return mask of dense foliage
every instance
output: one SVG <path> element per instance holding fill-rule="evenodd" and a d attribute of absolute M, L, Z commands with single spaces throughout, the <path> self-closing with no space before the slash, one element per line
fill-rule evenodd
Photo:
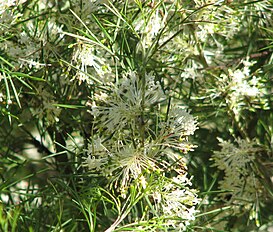
<path fill-rule="evenodd" d="M 100 0 L 0 0 L 0 216 L 0 231 L 225 231 L 270 231 L 273 227 L 273 114 L 272 96 L 273 76 L 273 0 L 191 0 L 155 0 L 151 1 L 131 0 L 118 1 Z"/>

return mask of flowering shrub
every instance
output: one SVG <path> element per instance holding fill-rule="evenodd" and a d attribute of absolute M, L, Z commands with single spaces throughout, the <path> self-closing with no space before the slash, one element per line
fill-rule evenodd
<path fill-rule="evenodd" d="M 266 231 L 271 229 L 273 192 L 272 179 L 272 64 L 272 0 L 254 1 L 243 0 L 233 1 L 165 1 L 53 0 L 0 1 L 0 173 L 1 177 L 0 194 L 0 221 L 1 231 L 200 231 Z"/>

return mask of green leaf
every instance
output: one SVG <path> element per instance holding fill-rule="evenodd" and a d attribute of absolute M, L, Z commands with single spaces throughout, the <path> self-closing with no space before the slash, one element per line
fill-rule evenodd
<path fill-rule="evenodd" d="M 53 104 L 53 106 L 65 108 L 72 109 L 85 108 L 85 106 L 79 105 L 75 105 L 61 104 Z"/>

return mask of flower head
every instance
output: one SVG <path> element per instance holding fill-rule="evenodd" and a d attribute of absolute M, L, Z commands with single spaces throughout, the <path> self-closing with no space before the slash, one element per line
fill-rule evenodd
<path fill-rule="evenodd" d="M 195 207 L 200 201 L 197 196 L 196 190 L 190 189 L 191 180 L 184 174 L 173 178 L 171 181 L 166 179 L 159 181 L 161 182 L 152 193 L 155 202 L 155 206 L 158 213 L 163 215 L 169 219 L 166 222 L 168 227 L 170 227 L 176 231 L 182 231 L 186 230 L 186 226 L 190 224 L 190 220 L 191 221 L 195 219 L 195 215 L 197 211 Z M 169 218 L 175 219 L 173 220 Z"/>
<path fill-rule="evenodd" d="M 181 107 L 177 106 L 174 106 L 174 107 L 170 109 L 167 120 L 159 123 L 160 132 L 158 136 L 159 140 L 161 140 L 161 144 L 164 146 L 178 149 L 186 153 L 186 152 L 191 150 L 194 146 L 189 143 L 188 140 L 188 136 L 193 134 L 194 132 L 197 128 L 197 123 L 194 117 Z"/>
<path fill-rule="evenodd" d="M 105 101 L 106 106 L 96 106 L 93 112 L 94 116 L 96 115 L 101 125 L 106 128 L 112 133 L 116 131 L 119 131 L 125 128 L 130 128 L 137 129 L 142 122 L 141 119 L 145 113 L 150 111 L 154 103 L 158 102 L 164 98 L 164 94 L 161 87 L 159 83 L 154 80 L 154 76 L 150 74 L 145 74 L 142 79 L 134 72 L 130 72 L 115 86 L 113 86 L 113 91 Z"/>
<path fill-rule="evenodd" d="M 220 182 L 220 190 L 228 191 L 221 194 L 224 200 L 227 195 L 231 195 L 230 201 L 235 201 L 241 204 L 246 204 L 255 202 L 257 197 L 261 194 L 262 190 L 262 186 L 256 175 L 252 167 L 255 160 L 257 156 L 257 152 L 261 149 L 257 146 L 255 141 L 249 141 L 241 139 L 237 139 L 236 142 L 238 145 L 226 141 L 220 140 L 221 151 L 215 151 L 212 157 L 214 161 L 214 165 L 219 169 L 224 171 L 224 178 Z"/>

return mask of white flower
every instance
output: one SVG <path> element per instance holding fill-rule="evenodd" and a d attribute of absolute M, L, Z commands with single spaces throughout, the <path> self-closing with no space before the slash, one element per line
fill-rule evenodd
<path fill-rule="evenodd" d="M 229 194 L 231 195 L 230 201 L 239 200 L 240 204 L 244 204 L 244 202 L 255 202 L 258 195 L 260 195 L 262 187 L 260 182 L 256 176 L 253 172 L 252 165 L 255 161 L 257 153 L 259 152 L 260 148 L 256 146 L 256 141 L 249 141 L 241 139 L 237 139 L 236 142 L 238 145 L 233 144 L 229 142 L 218 139 L 220 140 L 221 151 L 215 151 L 211 158 L 214 160 L 214 165 L 219 169 L 224 171 L 224 179 L 219 182 L 221 190 L 229 191 L 231 192 L 219 194 L 224 197 Z"/>
<path fill-rule="evenodd" d="M 184 174 L 174 178 L 172 182 L 167 181 L 166 179 L 161 181 L 161 182 L 157 188 L 152 194 L 155 202 L 155 207 L 158 213 L 162 213 L 163 216 L 167 218 L 173 218 L 177 220 L 168 219 L 166 222 L 169 227 L 170 228 L 176 231 L 182 231 L 186 230 L 186 226 L 190 224 L 190 221 L 193 221 L 195 219 L 195 215 L 197 211 L 196 206 L 200 201 L 197 196 L 195 189 L 189 189 L 188 185 L 191 185 L 191 181 L 187 178 L 186 174 Z"/>
<path fill-rule="evenodd" d="M 267 97 L 267 90 L 261 78 L 257 77 L 251 73 L 250 66 L 254 64 L 254 62 L 250 62 L 247 60 L 242 61 L 243 68 L 234 70 L 230 69 L 228 71 L 228 75 L 224 74 L 221 74 L 215 90 L 209 97 L 213 98 L 226 96 L 224 98 L 227 107 L 230 112 L 231 110 L 235 117 L 235 121 L 240 119 L 242 110 L 254 110 L 255 108 L 262 109 L 269 109 L 269 105 Z M 256 70 L 255 73 L 259 73 L 259 70 Z"/>
<path fill-rule="evenodd" d="M 245 65 L 243 69 L 243 70 L 238 69 L 234 71 L 233 72 L 230 68 L 229 71 L 229 76 L 231 77 L 231 81 L 229 84 L 230 88 L 232 91 L 231 98 L 235 100 L 232 101 L 238 101 L 243 96 L 254 97 L 258 97 L 262 95 L 264 91 L 263 92 L 263 87 L 260 83 L 260 81 L 257 77 L 253 76 L 249 80 L 250 73 L 250 69 L 248 68 L 254 64 L 254 62 L 250 62 L 246 60 L 246 61 L 241 62 Z"/>
<path fill-rule="evenodd" d="M 142 188 L 146 188 L 146 181 L 143 175 L 143 171 L 152 170 L 158 167 L 155 162 L 152 158 L 148 157 L 150 156 L 146 152 L 146 150 L 134 148 L 130 145 L 126 145 L 115 153 L 112 157 L 111 163 L 108 166 L 107 175 L 109 175 L 111 182 L 115 182 L 115 187 L 125 193 L 130 184 L 135 180 L 138 180 L 138 182 Z"/>
<path fill-rule="evenodd" d="M 197 129 L 196 121 L 192 115 L 191 115 L 181 107 L 177 106 L 178 107 L 171 108 L 171 109 L 168 116 L 167 125 L 169 128 L 169 129 L 174 135 L 185 136 L 193 135 L 195 130 Z"/>
<path fill-rule="evenodd" d="M 145 123 L 145 114 L 150 111 L 154 104 L 164 99 L 164 94 L 159 83 L 155 82 L 154 78 L 151 74 L 147 74 L 141 78 L 134 72 L 130 72 L 120 81 L 122 82 L 113 87 L 113 91 L 105 101 L 104 104 L 108 106 L 96 106 L 93 110 L 94 114 L 98 119 L 98 124 L 108 129 L 111 133 L 120 131 L 125 128 L 137 129 Z"/>
<path fill-rule="evenodd" d="M 194 62 L 190 63 L 192 64 L 186 66 L 186 67 L 181 74 L 181 77 L 184 79 L 195 79 L 198 75 L 198 71 L 197 71 L 200 66 Z"/>
<path fill-rule="evenodd" d="M 25 66 L 30 64 L 35 65 L 39 67 L 37 60 L 38 61 L 40 57 L 41 40 L 37 37 L 32 37 L 28 35 L 24 32 L 20 32 L 19 34 L 18 32 L 18 41 L 8 40 L 3 41 L 0 46 L 4 51 L 4 52 L 8 54 L 8 56 L 12 57 L 14 61 L 11 63 L 15 63 L 17 67 L 19 65 L 20 67 Z M 28 28 L 30 32 L 32 28 Z M 30 22 L 29 25 L 31 25 Z"/>
<path fill-rule="evenodd" d="M 72 80 L 74 79 L 78 79 L 80 84 L 83 82 L 87 82 L 87 84 L 92 84 L 93 80 L 86 74 L 93 70 L 96 72 L 92 74 L 98 75 L 100 79 L 104 82 L 108 82 L 112 72 L 112 70 L 110 66 L 111 60 L 108 58 L 106 61 L 107 54 L 103 53 L 104 52 L 98 49 L 97 49 L 92 45 L 86 43 L 80 42 L 78 42 L 78 46 L 75 46 L 74 52 L 73 59 L 78 64 L 77 66 L 79 69 L 76 75 Z"/>
<path fill-rule="evenodd" d="M 105 154 L 110 152 L 108 150 L 102 143 L 101 137 L 100 139 L 99 137 L 94 139 L 93 140 L 92 142 L 88 144 L 88 148 L 87 153 L 89 155 L 102 155 L 103 152 Z"/>
<path fill-rule="evenodd" d="M 194 117 L 191 115 L 181 107 L 177 106 L 175 106 L 171 108 L 167 117 L 168 117 L 166 122 L 160 122 L 159 125 L 160 130 L 159 133 L 158 138 L 160 145 L 162 145 L 168 147 L 176 148 L 185 153 L 188 151 L 192 150 L 194 146 L 189 143 L 188 141 L 188 137 L 189 135 L 193 135 L 195 130 L 197 129 L 197 123 Z M 174 156 L 171 153 L 167 152 L 170 156 Z"/>
<path fill-rule="evenodd" d="M 220 146 L 222 147 L 221 151 L 215 151 L 213 157 L 215 161 L 215 166 L 220 167 L 218 168 L 222 170 L 226 170 L 230 169 L 232 172 L 234 168 L 235 169 L 238 170 L 238 168 L 242 170 L 246 168 L 246 165 L 250 162 L 254 161 L 255 157 L 255 153 L 259 149 L 252 147 L 256 144 L 253 142 L 249 142 L 245 140 L 244 140 L 239 139 L 235 141 L 239 144 L 237 148 L 233 143 L 221 140 L 220 141 Z"/>

